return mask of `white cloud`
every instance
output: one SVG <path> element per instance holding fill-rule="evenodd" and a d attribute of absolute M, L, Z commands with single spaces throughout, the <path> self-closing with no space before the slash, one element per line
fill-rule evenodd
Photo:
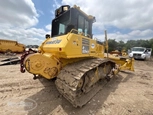
<path fill-rule="evenodd" d="M 153 4 L 152 0 L 123 0 L 125 1 L 119 0 L 116 1 L 112 0 L 91 0 L 93 1 L 85 0 L 63 0 L 59 3 L 55 0 L 54 0 L 53 9 L 51 9 L 51 10 L 53 14 L 54 10 L 62 4 L 70 4 L 68 5 L 72 6 L 75 4 L 79 6 L 84 11 L 88 14 L 95 16 L 97 21 L 94 25 L 93 27 L 95 35 L 93 35 L 99 38 L 99 39 L 103 39 L 105 34 L 101 34 L 106 28 L 108 31 L 108 38 L 126 41 L 132 39 L 148 39 L 153 38 L 153 18 L 151 14 L 152 14 L 153 8 Z M 36 10 L 35 6 L 32 0 L 0 0 L 1 4 L 0 5 L 0 38 L 3 39 L 8 39 L 17 40 L 22 43 L 27 44 L 40 44 L 45 38 L 45 34 L 50 34 L 51 26 L 50 24 L 45 26 L 45 30 L 41 28 L 37 28 L 33 27 L 36 26 L 39 22 L 38 18 L 40 13 L 40 15 L 46 15 L 44 10 L 42 11 L 38 9 Z M 128 34 L 124 31 L 122 34 L 119 30 L 128 30 Z M 112 27 L 118 28 L 117 30 Z M 110 30 L 113 33 L 109 33 Z"/>
<path fill-rule="evenodd" d="M 0 0 L 0 23 L 1 25 L 5 25 L 7 23 L 8 26 L 12 27 L 16 26 L 21 27 L 23 28 L 24 26 L 25 28 L 33 26 L 37 24 L 38 22 L 38 18 L 37 20 L 38 15 L 34 6 L 33 2 L 30 0 Z"/>
<path fill-rule="evenodd" d="M 142 29 L 153 28 L 153 17 L 151 16 L 153 9 L 153 4 L 152 0 L 123 0 L 116 0 L 118 1 L 110 0 L 96 0 L 92 1 L 84 0 L 62 0 L 62 4 L 69 4 L 72 6 L 75 4 L 77 4 L 81 9 L 89 14 L 96 16 L 97 22 L 96 27 L 105 28 L 105 26 L 114 26 L 118 28 L 123 28 L 138 29 Z"/>
<path fill-rule="evenodd" d="M 37 10 L 40 15 L 44 15 L 44 12 L 41 10 L 37 9 Z"/>
<path fill-rule="evenodd" d="M 145 30 L 142 31 L 140 30 L 135 30 L 125 34 L 119 33 L 121 32 L 116 32 L 112 33 L 106 32 L 108 33 L 107 37 L 109 38 L 107 39 L 115 39 L 117 41 L 121 41 L 121 40 L 125 42 L 127 42 L 129 40 L 137 40 L 142 39 L 146 40 L 152 38 L 153 36 L 152 37 L 153 30 L 149 29 Z M 104 34 L 100 34 L 98 35 L 94 35 L 94 38 L 98 38 L 98 40 L 103 41 L 105 40 L 105 38 Z"/>
<path fill-rule="evenodd" d="M 43 29 L 36 28 L 32 27 L 34 26 L 39 22 L 38 20 L 38 16 L 39 16 L 32 0 L 0 0 L 1 4 L 0 5 L 0 39 L 4 39 L 17 40 L 17 41 L 26 45 L 32 45 L 37 44 L 38 45 L 42 43 L 43 40 L 44 42 L 46 31 Z M 38 12 L 40 12 L 39 10 Z"/>
<path fill-rule="evenodd" d="M 0 38 L 13 40 L 17 40 L 18 42 L 28 45 L 29 43 L 29 45 L 33 44 L 33 45 L 37 44 L 40 45 L 45 38 L 46 31 L 45 31 L 42 29 L 31 28 L 27 29 L 16 28 L 14 29 L 4 29 L 0 31 Z"/>
<path fill-rule="evenodd" d="M 46 29 L 51 31 L 51 24 L 49 24 L 45 26 Z"/>
<path fill-rule="evenodd" d="M 100 33 L 106 29 L 111 31 L 115 33 L 109 33 L 109 37 L 114 38 L 118 40 L 121 40 L 126 41 L 132 39 L 148 39 L 153 38 L 153 18 L 151 14 L 152 14 L 153 8 L 153 4 L 152 0 L 116 0 L 118 1 L 110 0 L 91 0 L 93 1 L 85 0 L 62 0 L 61 4 L 69 4 L 70 6 L 77 5 L 85 12 L 96 17 L 96 23 L 94 23 L 93 29 L 93 33 L 94 33 L 98 34 L 93 36 L 100 36 L 104 38 L 103 34 Z M 123 33 L 119 32 L 119 30 L 124 30 L 122 29 L 127 30 L 132 32 L 126 33 L 125 32 Z M 118 28 L 117 33 L 115 28 Z"/>
<path fill-rule="evenodd" d="M 57 8 L 60 7 L 61 4 L 57 2 L 59 1 L 55 0 L 54 1 L 55 4 L 53 4 L 53 8 Z"/>

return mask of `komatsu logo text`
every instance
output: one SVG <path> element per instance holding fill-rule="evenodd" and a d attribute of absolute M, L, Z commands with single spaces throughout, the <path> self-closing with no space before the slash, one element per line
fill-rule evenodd
<path fill-rule="evenodd" d="M 63 40 L 59 40 L 57 39 L 53 41 L 49 41 L 45 43 L 47 44 L 58 44 Z"/>

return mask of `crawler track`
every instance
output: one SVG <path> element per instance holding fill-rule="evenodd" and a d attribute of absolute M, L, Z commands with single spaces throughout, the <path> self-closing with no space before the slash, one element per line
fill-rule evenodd
<path fill-rule="evenodd" d="M 62 69 L 60 73 L 57 77 L 57 79 L 55 82 L 57 88 L 60 93 L 71 103 L 76 107 L 81 107 L 84 105 L 107 83 L 108 82 L 104 79 L 108 77 L 108 74 L 110 74 L 115 65 L 115 63 L 111 61 L 106 59 L 101 59 L 95 58 L 93 59 L 88 59 L 84 60 L 71 64 L 68 65 Z"/>

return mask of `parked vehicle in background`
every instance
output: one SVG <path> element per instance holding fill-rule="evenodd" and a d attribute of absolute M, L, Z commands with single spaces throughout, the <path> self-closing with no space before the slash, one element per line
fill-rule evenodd
<path fill-rule="evenodd" d="M 21 53 L 25 51 L 25 45 L 22 44 L 17 42 L 18 41 L 8 40 L 0 39 L 0 52 L 3 53 Z"/>
<path fill-rule="evenodd" d="M 135 59 L 144 59 L 142 60 L 150 59 L 152 50 L 152 48 L 138 47 L 134 47 L 132 48 L 131 49 L 131 50 L 129 54 L 129 57 L 133 58 L 132 57 Z"/>
<path fill-rule="evenodd" d="M 30 48 L 31 49 L 35 51 L 38 51 L 38 47 L 40 46 L 37 45 L 28 45 L 26 46 L 26 50 L 27 52 Z"/>

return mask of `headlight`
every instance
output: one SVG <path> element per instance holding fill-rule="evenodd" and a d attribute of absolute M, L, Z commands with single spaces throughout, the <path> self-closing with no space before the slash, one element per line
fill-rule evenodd
<path fill-rule="evenodd" d="M 144 54 L 143 53 L 141 57 L 144 58 L 147 56 Z"/>
<path fill-rule="evenodd" d="M 130 52 L 129 57 L 133 57 L 133 54 L 131 53 Z"/>

